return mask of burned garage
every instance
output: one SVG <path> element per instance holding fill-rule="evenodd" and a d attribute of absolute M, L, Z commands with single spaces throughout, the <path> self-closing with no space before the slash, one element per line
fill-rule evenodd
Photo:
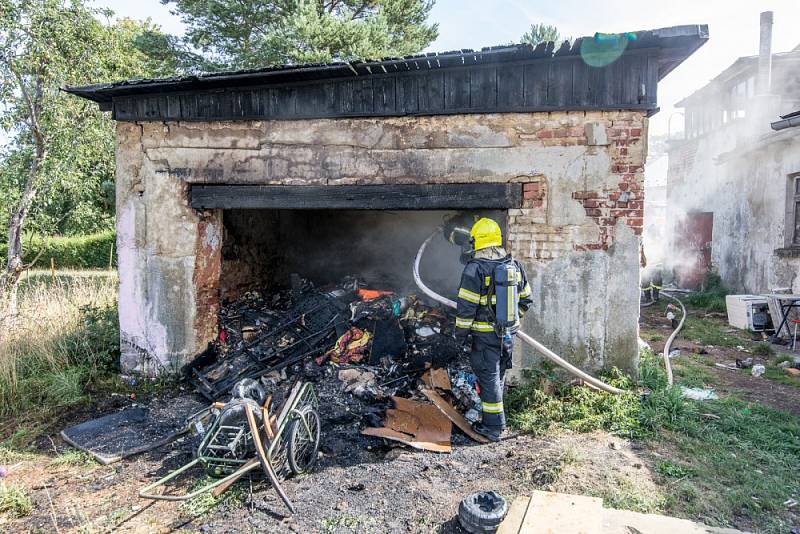
<path fill-rule="evenodd" d="M 563 44 L 520 45 L 366 62 L 290 66 L 155 80 L 136 80 L 69 89 L 73 94 L 95 101 L 117 121 L 116 192 L 120 319 L 124 369 L 150 374 L 179 370 L 212 343 L 262 327 L 257 316 L 238 320 L 232 334 L 226 316 L 241 302 L 309 287 L 391 291 L 399 299 L 414 295 L 424 302 L 414 283 L 412 268 L 419 246 L 435 232 L 419 269 L 422 280 L 439 293 L 454 297 L 460 273 L 459 250 L 436 229 L 454 215 L 491 214 L 503 227 L 507 249 L 526 266 L 534 302 L 521 327 L 570 362 L 591 371 L 615 366 L 634 373 L 637 366 L 639 253 L 643 216 L 643 171 L 648 117 L 657 111 L 657 82 L 707 40 L 706 27 L 684 26 L 612 36 L 598 35 Z M 523 348 L 514 352 L 516 370 L 533 363 L 537 354 Z"/>

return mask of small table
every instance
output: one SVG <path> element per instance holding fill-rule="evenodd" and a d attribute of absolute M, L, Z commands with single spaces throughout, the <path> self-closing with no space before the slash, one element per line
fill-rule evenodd
<path fill-rule="evenodd" d="M 761 296 L 767 298 L 769 303 L 770 299 L 774 299 L 778 305 L 781 313 L 780 322 L 778 326 L 775 329 L 774 337 L 779 339 L 782 328 L 786 325 L 790 312 L 792 308 L 800 308 L 800 295 L 792 294 L 766 294 Z M 788 337 L 791 337 L 791 332 L 787 330 Z M 773 326 L 775 323 L 775 318 L 773 318 Z"/>

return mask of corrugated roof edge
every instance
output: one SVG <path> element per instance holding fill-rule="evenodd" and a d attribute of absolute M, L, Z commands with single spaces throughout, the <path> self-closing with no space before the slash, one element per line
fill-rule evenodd
<path fill-rule="evenodd" d="M 388 58 L 372 61 L 340 62 L 269 66 L 263 68 L 226 71 L 157 79 L 136 79 L 61 88 L 66 92 L 97 102 L 110 102 L 113 96 L 229 86 L 264 84 L 281 75 L 294 81 L 314 80 L 338 77 L 371 75 L 373 69 L 380 69 L 383 73 L 425 69 L 454 67 L 462 65 L 579 55 L 582 40 L 595 38 L 598 34 L 594 36 L 577 38 L 571 45 L 566 40 L 557 48 L 555 42 L 543 42 L 534 47 L 527 44 L 501 45 L 485 47 L 477 51 L 469 49 L 434 53 L 426 53 L 396 58 Z M 708 40 L 708 25 L 685 25 L 626 33 L 636 35 L 636 39 L 629 42 L 628 49 L 652 48 L 680 48 L 686 50 L 678 64 Z M 672 65 L 663 72 L 662 78 L 677 65 Z"/>

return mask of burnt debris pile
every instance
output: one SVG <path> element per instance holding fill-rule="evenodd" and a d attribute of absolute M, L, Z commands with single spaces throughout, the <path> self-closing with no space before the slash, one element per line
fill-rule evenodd
<path fill-rule="evenodd" d="M 235 384 L 244 379 L 258 380 L 266 391 L 278 393 L 285 385 L 302 380 L 314 382 L 320 398 L 320 415 L 331 427 L 346 426 L 361 439 L 361 434 L 393 440 L 421 449 L 445 452 L 450 450 L 450 431 L 454 423 L 470 436 L 469 422 L 478 419 L 480 407 L 475 380 L 453 337 L 454 319 L 451 311 L 425 303 L 414 295 L 369 287 L 351 277 L 334 286 L 318 287 L 293 275 L 291 288 L 269 295 L 251 291 L 234 301 L 225 303 L 221 309 L 219 338 L 189 369 L 191 382 L 204 397 L 214 401 L 226 399 Z"/>

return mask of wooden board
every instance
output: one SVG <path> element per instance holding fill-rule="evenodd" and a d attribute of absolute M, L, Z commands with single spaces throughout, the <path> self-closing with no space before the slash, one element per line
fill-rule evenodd
<path fill-rule="evenodd" d="M 196 209 L 347 209 L 362 210 L 373 209 L 414 210 L 437 209 L 507 209 L 520 207 L 522 202 L 522 184 L 479 184 L 369 185 L 310 186 L 203 185 L 195 184 L 191 189 L 191 206 Z"/>
<path fill-rule="evenodd" d="M 421 392 L 454 424 L 470 438 L 480 443 L 488 443 L 488 439 L 473 431 L 471 425 L 459 412 L 437 393 L 433 390 L 428 388 L 420 388 Z"/>
<path fill-rule="evenodd" d="M 602 530 L 603 534 L 627 534 L 639 532 L 649 534 L 744 534 L 742 531 L 724 528 L 709 527 L 688 520 L 653 514 L 645 514 L 622 510 L 608 509 L 603 509 L 603 523 Z"/>
<path fill-rule="evenodd" d="M 603 512 L 601 499 L 589 497 L 547 492 L 534 491 L 520 530 L 519 534 L 600 534 L 602 530 Z"/>
<path fill-rule="evenodd" d="M 531 499 L 529 496 L 518 496 L 513 502 L 509 509 L 508 513 L 495 534 L 519 534 L 525 516 Z"/>
<path fill-rule="evenodd" d="M 362 434 L 377 437 L 388 439 L 402 443 L 416 449 L 434 452 L 450 453 L 453 447 L 449 444 L 416 441 L 413 436 L 392 430 L 388 428 L 381 428 L 369 427 L 362 430 Z"/>

